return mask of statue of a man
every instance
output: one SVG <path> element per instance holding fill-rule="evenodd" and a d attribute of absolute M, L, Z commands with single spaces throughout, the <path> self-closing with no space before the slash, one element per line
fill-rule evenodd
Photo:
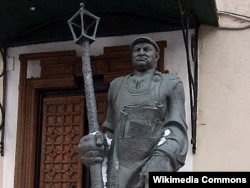
<path fill-rule="evenodd" d="M 129 75 L 116 78 L 111 82 L 108 95 L 108 109 L 106 119 L 104 123 L 106 139 L 112 143 L 106 142 L 101 146 L 95 145 L 95 136 L 92 134 L 88 134 L 81 139 L 78 147 L 78 151 L 81 157 L 81 161 L 88 167 L 90 164 L 103 161 L 106 157 L 107 161 L 107 182 L 106 186 L 109 188 L 139 188 L 148 187 L 148 172 L 153 171 L 159 171 L 170 172 L 177 171 L 184 165 L 188 149 L 187 127 L 186 123 L 184 101 L 184 93 L 183 84 L 179 77 L 175 74 L 170 73 L 166 74 L 161 73 L 156 70 L 157 62 L 159 58 L 159 48 L 156 42 L 149 38 L 143 36 L 135 39 L 131 45 L 131 55 L 134 71 Z"/>

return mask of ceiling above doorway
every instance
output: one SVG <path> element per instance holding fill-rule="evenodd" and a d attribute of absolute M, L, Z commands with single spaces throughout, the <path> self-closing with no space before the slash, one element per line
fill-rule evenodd
<path fill-rule="evenodd" d="M 85 9 L 101 18 L 96 36 L 97 37 L 118 36 L 132 34 L 136 34 L 154 32 L 171 31 L 181 29 L 181 21 L 178 7 L 177 0 L 106 0 L 108 1 L 100 0 L 0 0 L 0 45 L 7 47 L 13 47 L 34 44 L 52 42 L 73 40 L 67 21 L 69 19 L 79 10 L 81 1 L 85 4 Z M 215 0 L 188 0 L 189 4 L 188 11 L 192 12 L 197 18 L 199 24 L 218 26 L 216 6 Z"/>

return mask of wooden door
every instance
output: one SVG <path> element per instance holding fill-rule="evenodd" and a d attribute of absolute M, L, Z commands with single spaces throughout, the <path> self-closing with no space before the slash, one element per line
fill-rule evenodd
<path fill-rule="evenodd" d="M 79 155 L 77 152 L 77 146 L 81 137 L 84 135 L 84 128 L 86 120 L 85 105 L 85 97 L 81 96 L 69 96 L 65 97 L 59 97 L 45 98 L 43 101 L 43 111 L 42 126 L 41 147 L 40 172 L 39 188 L 82 188 L 84 181 L 88 181 L 88 177 L 83 177 L 83 166 L 80 160 Z M 96 95 L 98 118 L 100 124 L 104 121 L 105 117 L 107 104 L 106 93 Z M 85 182 L 85 186 L 89 182 Z"/>
<path fill-rule="evenodd" d="M 82 188 L 82 165 L 79 159 L 77 151 L 77 146 L 81 137 L 84 133 L 84 97 L 79 96 L 77 97 L 67 97 L 45 98 L 43 101 L 43 108 L 41 148 L 40 173 L 40 188 L 68 188 L 73 187 Z"/>

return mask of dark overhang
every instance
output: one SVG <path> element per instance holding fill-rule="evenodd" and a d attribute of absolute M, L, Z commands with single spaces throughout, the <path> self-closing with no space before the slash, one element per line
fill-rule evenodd
<path fill-rule="evenodd" d="M 12 47 L 33 44 L 72 40 L 72 35 L 66 21 L 73 16 L 79 9 L 81 1 L 85 4 L 85 8 L 92 13 L 101 18 L 96 36 L 97 37 L 118 36 L 130 34 L 136 34 L 154 32 L 171 31 L 181 29 L 181 22 L 178 7 L 177 0 L 90 0 L 0 0 L 0 44 L 5 47 Z M 188 0 L 189 2 L 188 11 L 195 15 L 199 24 L 218 26 L 218 24 L 215 0 Z"/>

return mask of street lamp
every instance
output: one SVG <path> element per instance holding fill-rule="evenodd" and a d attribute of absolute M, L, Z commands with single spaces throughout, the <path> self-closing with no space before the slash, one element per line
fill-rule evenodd
<path fill-rule="evenodd" d="M 75 43 L 80 44 L 84 40 L 88 40 L 91 44 L 94 40 L 95 42 L 95 37 L 100 18 L 94 15 L 85 9 L 84 8 L 84 4 L 82 3 L 81 2 L 79 11 L 74 14 L 68 21 L 69 26 L 73 36 L 74 40 Z"/>
<path fill-rule="evenodd" d="M 93 79 L 90 61 L 89 48 L 90 43 L 96 40 L 95 39 L 97 28 L 100 18 L 94 15 L 85 9 L 83 3 L 81 3 L 79 11 L 68 20 L 68 24 L 72 33 L 73 37 L 75 43 L 81 45 L 82 55 L 82 69 L 84 80 L 85 94 L 87 110 L 88 121 L 89 131 L 91 133 L 96 133 L 96 145 L 102 145 L 104 140 L 103 136 L 104 135 L 100 133 L 99 128 L 96 103 L 94 90 L 93 83 Z M 98 162 L 90 166 L 91 184 L 91 188 L 103 188 L 102 169 L 102 163 Z"/>

